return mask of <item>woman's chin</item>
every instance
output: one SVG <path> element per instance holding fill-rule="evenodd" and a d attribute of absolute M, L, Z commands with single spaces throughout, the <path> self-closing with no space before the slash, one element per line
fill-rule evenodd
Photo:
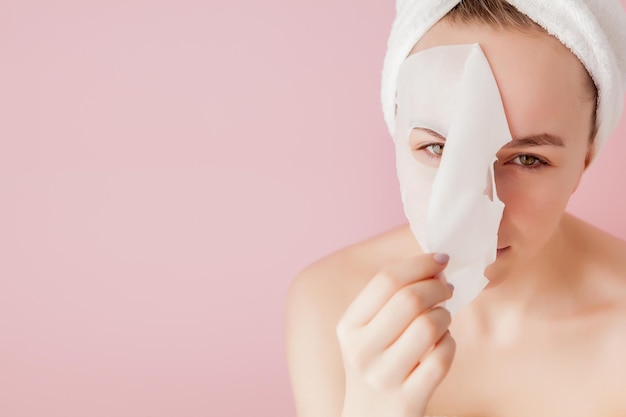
<path fill-rule="evenodd" d="M 503 281 L 507 273 L 510 268 L 510 264 L 509 260 L 511 252 L 511 246 L 506 247 L 497 250 L 497 256 L 495 262 L 487 266 L 484 272 L 485 277 L 490 281 L 485 288 L 486 289 L 492 288 L 496 286 Z"/>

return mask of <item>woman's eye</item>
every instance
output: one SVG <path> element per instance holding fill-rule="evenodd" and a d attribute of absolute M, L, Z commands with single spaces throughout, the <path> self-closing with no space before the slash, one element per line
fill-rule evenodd
<path fill-rule="evenodd" d="M 431 154 L 435 155 L 440 156 L 443 154 L 444 144 L 440 143 L 435 143 L 428 145 L 421 149 L 425 149 L 428 150 Z"/>
<path fill-rule="evenodd" d="M 516 164 L 524 167 L 533 168 L 541 166 L 547 164 L 537 157 L 532 155 L 519 155 L 511 161 Z"/>

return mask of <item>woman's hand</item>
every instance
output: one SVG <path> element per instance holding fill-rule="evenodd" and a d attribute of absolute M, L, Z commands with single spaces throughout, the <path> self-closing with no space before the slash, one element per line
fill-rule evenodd
<path fill-rule="evenodd" d="M 424 415 L 427 404 L 435 389 L 447 374 L 455 352 L 455 343 L 447 329 L 451 321 L 450 313 L 444 308 L 435 306 L 452 296 L 452 287 L 436 276 L 445 268 L 449 256 L 441 254 L 426 254 L 398 263 L 378 273 L 365 287 L 349 306 L 337 325 L 336 329 L 342 353 L 345 372 L 345 393 L 342 417 L 420 417 Z"/>

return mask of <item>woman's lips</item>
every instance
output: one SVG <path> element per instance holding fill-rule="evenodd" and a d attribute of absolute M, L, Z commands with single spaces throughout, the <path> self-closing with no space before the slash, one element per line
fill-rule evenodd
<path fill-rule="evenodd" d="M 510 248 L 510 246 L 508 246 L 506 247 L 497 249 L 497 256 L 499 256 L 503 253 L 507 252 Z"/>

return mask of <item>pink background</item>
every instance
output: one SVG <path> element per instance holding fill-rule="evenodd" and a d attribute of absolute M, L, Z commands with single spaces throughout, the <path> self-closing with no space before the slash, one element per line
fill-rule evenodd
<path fill-rule="evenodd" d="M 14 417 L 133 416 L 291 416 L 294 412 L 284 354 L 283 319 L 286 290 L 291 279 L 307 264 L 332 251 L 404 222 L 395 172 L 392 143 L 386 131 L 379 105 L 380 69 L 394 9 L 391 1 L 331 0 L 236 1 L 138 0 L 56 1 L 4 0 L 0 8 L 0 319 L 0 415 Z M 623 156 L 626 152 L 624 121 L 572 200 L 571 212 L 626 239 Z"/>

